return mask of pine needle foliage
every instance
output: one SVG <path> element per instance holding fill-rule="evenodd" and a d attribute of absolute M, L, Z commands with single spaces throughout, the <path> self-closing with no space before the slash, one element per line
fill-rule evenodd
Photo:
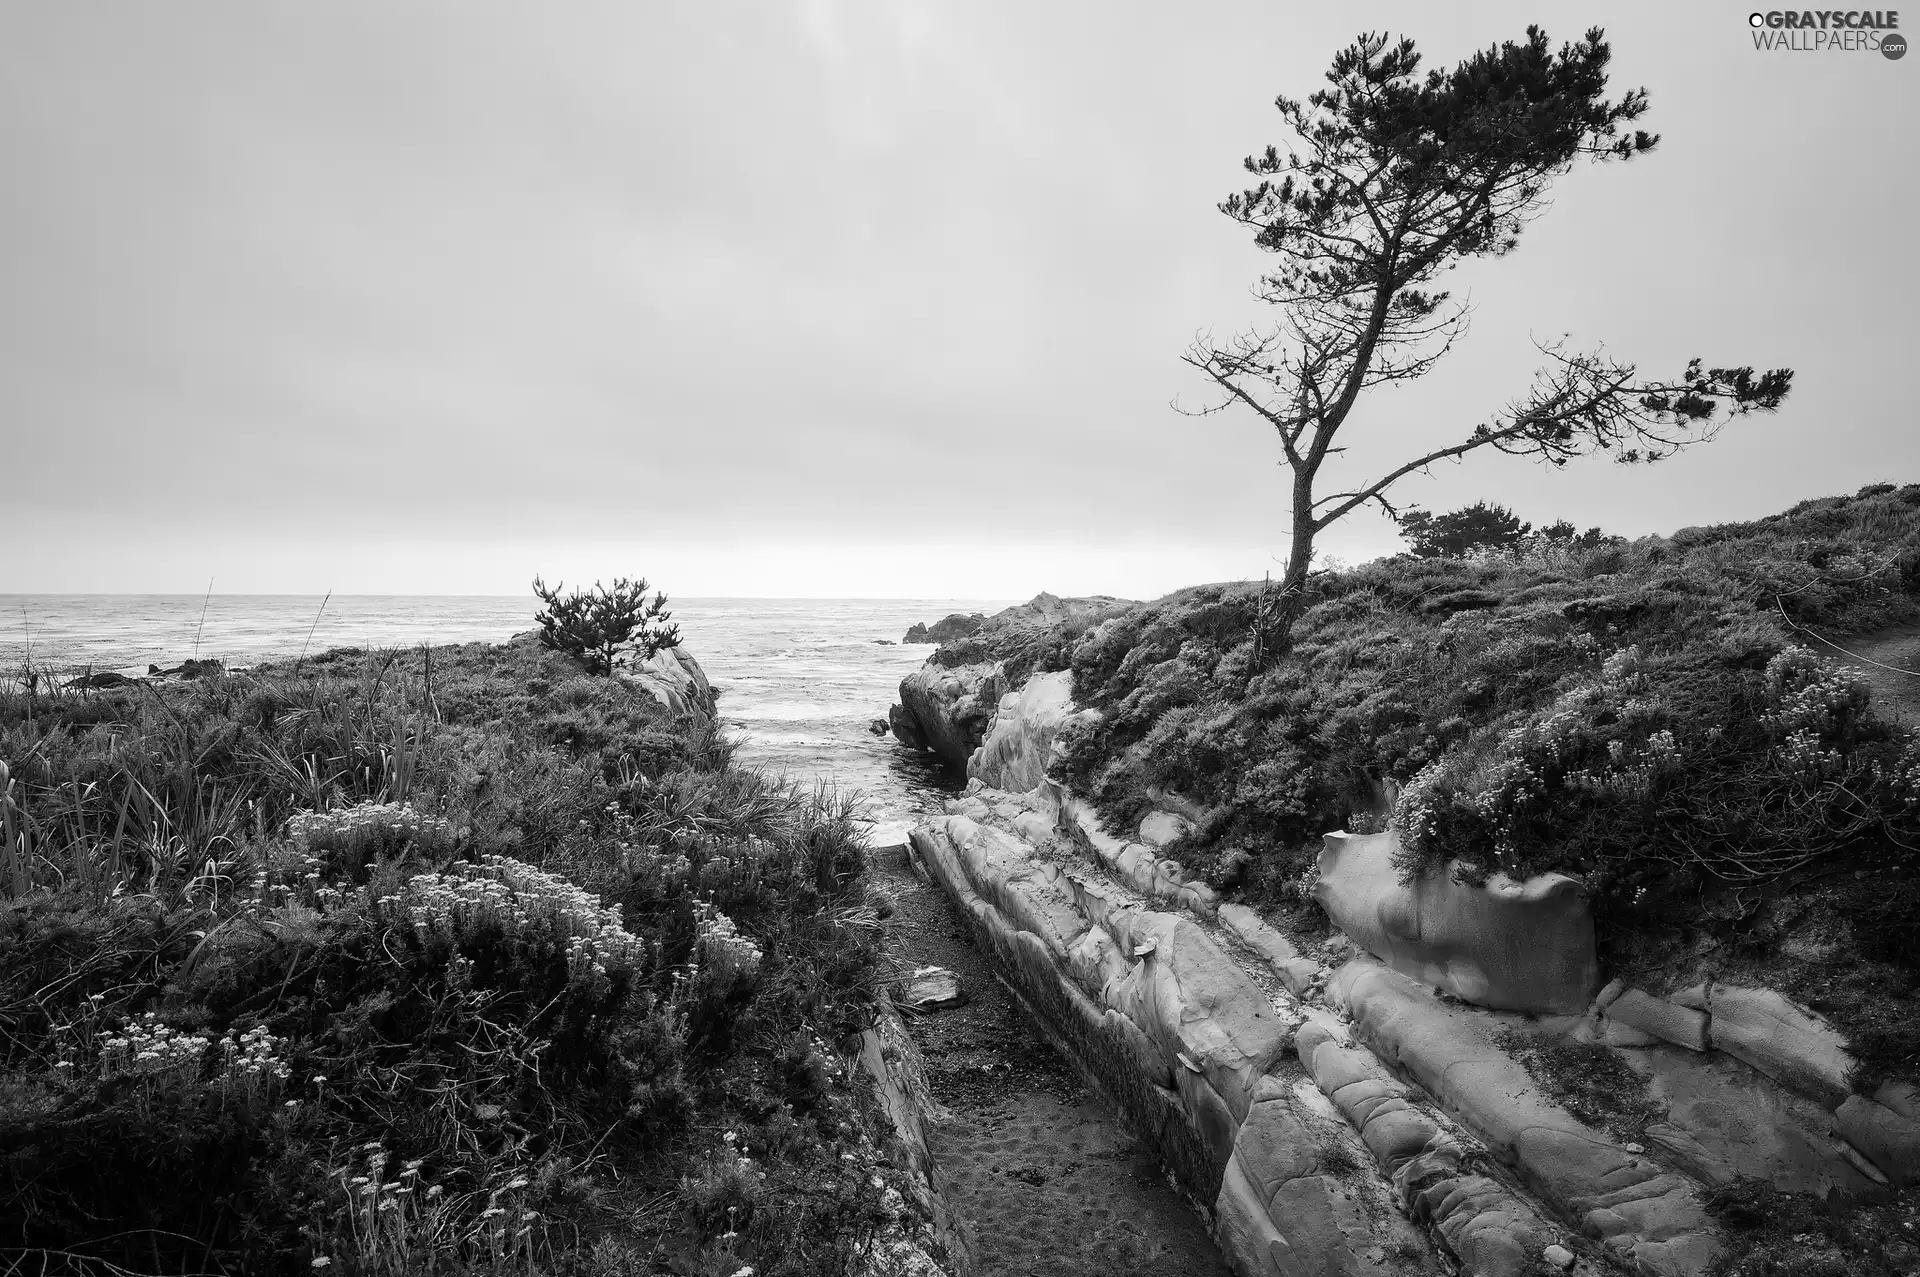
<path fill-rule="evenodd" d="M 648 600 L 646 579 L 616 578 L 610 588 L 597 582 L 591 590 L 576 590 L 563 595 L 564 581 L 550 589 L 536 576 L 532 589 L 545 606 L 535 617 L 542 646 L 578 658 L 592 674 L 610 675 L 621 666 L 644 663 L 660 651 L 679 646 L 680 632 L 666 608 L 666 595 L 658 591 Z"/>

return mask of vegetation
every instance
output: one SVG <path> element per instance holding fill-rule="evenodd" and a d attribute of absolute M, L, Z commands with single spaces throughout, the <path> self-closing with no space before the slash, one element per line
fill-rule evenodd
<path fill-rule="evenodd" d="M 1097 802 L 1114 832 L 1127 831 L 1170 790 L 1210 813 L 1193 835 L 1169 850 L 1190 869 L 1278 911 L 1306 935 L 1325 925 L 1310 897 L 1320 834 L 1399 823 L 1405 874 L 1453 862 L 1463 874 L 1564 872 L 1582 877 L 1594 894 L 1608 964 L 1636 980 L 1765 979 L 1840 1021 L 1866 1065 L 1859 1080 L 1920 1069 L 1920 745 L 1879 718 L 1861 680 L 1819 655 L 1812 631 L 1844 635 L 1920 617 L 1920 486 L 1877 485 L 1754 522 L 1684 530 L 1673 537 L 1583 544 L 1539 538 L 1470 559 L 1403 556 L 1309 579 L 1291 653 L 1262 670 L 1252 666 L 1264 589 L 1259 583 L 1195 587 L 1115 613 L 1084 631 L 986 630 L 955 647 L 969 661 L 1005 656 L 1017 670 L 1071 668 L 1076 700 L 1102 712 L 1064 737 L 1061 777 Z"/>
<path fill-rule="evenodd" d="M 671 622 L 664 593 L 656 592 L 650 601 L 646 596 L 648 581 L 617 578 L 610 589 L 597 583 L 591 591 L 576 590 L 563 596 L 564 582 L 549 590 L 537 576 L 532 588 L 545 607 L 535 617 L 542 646 L 580 659 L 589 672 L 609 676 L 622 665 L 644 663 L 662 650 L 679 645 L 679 627 Z"/>
<path fill-rule="evenodd" d="M 1619 540 L 1605 536 L 1597 526 L 1577 535 L 1572 524 L 1561 520 L 1538 531 L 1503 506 L 1480 503 L 1436 516 L 1416 507 L 1403 512 L 1396 520 L 1415 557 L 1463 557 L 1491 551 L 1520 551 L 1537 545 L 1541 548 L 1587 548 Z"/>
<path fill-rule="evenodd" d="M 1306 600 L 1315 537 L 1330 524 L 1371 502 L 1396 515 L 1387 493 L 1397 481 L 1434 463 L 1489 447 L 1559 465 L 1577 456 L 1608 450 L 1618 462 L 1652 461 L 1713 435 L 1720 406 L 1734 415 L 1777 407 L 1791 386 L 1789 370 L 1705 369 L 1696 358 L 1676 380 L 1650 380 L 1606 354 L 1553 343 L 1541 349 L 1547 362 L 1530 388 L 1507 408 L 1446 443 L 1333 494 L 1321 489 L 1322 468 L 1347 446 L 1336 442 L 1364 391 L 1424 376 L 1464 332 L 1468 309 L 1435 284 L 1462 262 L 1512 252 L 1525 225 L 1544 209 L 1550 185 L 1580 158 L 1627 161 L 1653 150 L 1658 138 L 1629 127 L 1648 109 L 1643 89 L 1606 99 L 1609 46 L 1598 28 L 1554 54 L 1544 31 L 1530 26 L 1525 43 L 1506 42 L 1422 79 L 1414 42 L 1367 34 L 1334 57 L 1326 88 L 1301 101 L 1281 96 L 1275 104 L 1300 149 L 1282 155 L 1274 146 L 1244 162 L 1259 184 L 1222 202 L 1221 212 L 1255 231 L 1255 244 L 1279 258 L 1255 291 L 1281 313 L 1273 328 L 1237 335 L 1222 346 L 1203 336 L 1184 355 L 1221 393 L 1203 414 L 1243 406 L 1273 427 L 1292 475 L 1291 545 L 1284 577 L 1260 619 L 1269 640 L 1254 656 L 1281 650 Z"/>
<path fill-rule="evenodd" d="M 848 805 L 825 793 L 806 800 L 732 764 L 729 744 L 706 717 L 671 718 L 647 695 L 528 640 L 415 654 L 335 652 L 286 667 L 94 692 L 0 691 L 0 816 L 0 1269 L 56 1273 L 519 1273 L 840 1274 L 909 1217 L 848 1052 L 872 1017 L 879 937 Z"/>

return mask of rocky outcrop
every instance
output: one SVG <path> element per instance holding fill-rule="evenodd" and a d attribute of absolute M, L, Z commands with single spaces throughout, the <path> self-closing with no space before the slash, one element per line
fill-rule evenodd
<path fill-rule="evenodd" d="M 1045 781 L 1060 731 L 1071 719 L 1097 715 L 1097 711 L 1075 709 L 1071 696 L 1071 671 L 1061 671 L 1033 676 L 1019 692 L 1009 692 L 1000 699 L 990 732 L 966 762 L 968 775 L 993 788 L 1014 792 L 1029 791 Z"/>
<path fill-rule="evenodd" d="M 917 623 L 907 630 L 901 642 L 908 644 L 943 643 L 977 633 L 987 621 L 983 613 L 968 614 L 951 614 L 930 626 L 923 623 Z"/>
<path fill-rule="evenodd" d="M 910 723 L 909 732 L 903 732 L 899 715 L 891 715 L 896 736 L 907 743 L 917 740 L 957 768 L 964 768 L 970 755 L 984 740 L 1002 696 L 1007 692 L 1003 668 L 998 662 L 949 668 L 929 662 L 907 675 L 900 684 L 901 709 Z"/>
<path fill-rule="evenodd" d="M 1002 699 L 1050 654 L 1057 657 L 1061 643 L 1060 626 L 1088 622 L 1130 605 L 1127 601 L 1101 596 L 1065 599 L 1044 592 L 1028 602 L 1008 608 L 988 618 L 952 617 L 925 631 L 930 636 L 952 621 L 964 625 L 981 618 L 981 625 L 948 638 L 926 663 L 901 681 L 899 710 L 892 717 L 895 736 L 910 745 L 932 749 L 957 768 L 965 768 L 971 754 L 984 743 Z"/>
<path fill-rule="evenodd" d="M 891 1160 L 905 1170 L 914 1208 L 912 1215 L 924 1223 L 924 1236 L 898 1235 L 877 1239 L 874 1249 L 884 1252 L 884 1261 L 869 1266 L 874 1273 L 924 1273 L 968 1277 L 977 1271 L 977 1249 L 963 1221 L 947 1206 L 945 1178 L 929 1150 L 925 1125 L 945 1114 L 930 1096 L 919 1054 L 893 1006 L 882 996 L 877 1024 L 863 1033 L 858 1067 L 869 1077 L 890 1127 Z M 932 1261 L 930 1250 L 946 1259 L 944 1267 Z M 896 1222 L 894 1233 L 909 1232 Z"/>
<path fill-rule="evenodd" d="M 1579 1014 L 1588 1008 L 1600 984 L 1593 923 L 1584 890 L 1572 879 L 1550 873 L 1519 883 L 1498 874 L 1479 887 L 1459 881 L 1452 870 L 1425 874 L 1404 884 L 1392 862 L 1399 835 L 1332 833 L 1325 837 L 1314 896 L 1340 929 L 1395 970 L 1477 1005 L 1509 1010 Z"/>
<path fill-rule="evenodd" d="M 715 700 L 713 690 L 700 664 L 682 645 L 658 651 L 646 661 L 623 670 L 622 677 L 651 695 L 673 714 L 689 714 L 704 717 L 714 714 Z"/>
<path fill-rule="evenodd" d="M 1327 998 L 1352 1019 L 1354 1035 L 1376 1055 L 1423 1086 L 1537 1192 L 1619 1256 L 1655 1273 L 1703 1274 L 1721 1247 L 1693 1184 L 1591 1129 L 1541 1094 L 1524 1068 L 1486 1036 L 1470 1015 L 1440 1003 L 1431 992 L 1368 956 L 1349 960 L 1328 983 Z"/>

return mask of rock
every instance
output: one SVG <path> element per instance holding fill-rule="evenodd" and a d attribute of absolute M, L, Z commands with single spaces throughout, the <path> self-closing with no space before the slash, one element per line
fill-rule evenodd
<path fill-rule="evenodd" d="M 1625 1260 L 1666 1277 L 1695 1277 L 1721 1252 L 1718 1235 L 1690 1181 L 1631 1154 L 1541 1095 L 1522 1065 L 1484 1035 L 1478 1013 L 1444 1006 L 1429 992 L 1372 958 L 1359 956 L 1343 966 L 1328 984 L 1327 1002 L 1351 1015 L 1353 1035 L 1383 1060 L 1431 1092 L 1449 1113 L 1486 1143 L 1489 1152 L 1518 1172 L 1520 1179 Z M 1296 1036 L 1296 1045 L 1310 1039 L 1304 1026 Z"/>
<path fill-rule="evenodd" d="M 968 774 L 992 787 L 1017 793 L 1033 789 L 1043 782 L 1053 755 L 1053 747 L 1061 727 L 1076 714 L 1071 698 L 1071 671 L 1061 671 L 1032 677 L 1018 693 L 1010 692 L 1000 698 L 990 732 L 966 762 Z"/>
<path fill-rule="evenodd" d="M 1712 1046 L 1734 1056 L 1775 1080 L 1837 1109 L 1850 1093 L 1847 1079 L 1855 1064 L 1845 1049 L 1845 1039 L 1823 1019 L 1773 990 L 1715 984 L 1710 987 L 1707 1002 L 1708 1030 Z"/>
<path fill-rule="evenodd" d="M 1158 849 L 1163 848 L 1192 832 L 1194 825 L 1192 821 L 1176 813 L 1156 810 L 1143 817 L 1139 827 L 1140 840 Z"/>
<path fill-rule="evenodd" d="M 997 662 L 949 668 L 930 662 L 905 676 L 900 685 L 900 700 L 927 746 L 956 768 L 965 768 L 970 755 L 984 740 L 1006 689 L 1003 667 Z"/>
<path fill-rule="evenodd" d="M 927 643 L 940 644 L 977 633 L 988 619 L 981 613 L 968 614 L 951 614 L 930 626 L 923 623 L 917 623 L 909 628 L 901 641 L 906 644 Z"/>
<path fill-rule="evenodd" d="M 658 651 L 646 661 L 621 671 L 622 678 L 650 694 L 670 713 L 709 717 L 714 713 L 715 695 L 704 671 L 694 657 L 682 645 Z"/>
<path fill-rule="evenodd" d="M 1660 1150 L 1670 1163 L 1706 1182 L 1725 1184 L 1743 1177 L 1764 1180 L 1778 1190 L 1821 1200 L 1835 1194 L 1850 1199 L 1872 1187 L 1834 1139 L 1835 1117 L 1815 1100 L 1790 1091 L 1724 1053 L 1661 1048 L 1638 1053 L 1632 1067 L 1647 1080 L 1647 1096 L 1666 1116 L 1644 1128 L 1644 1142 Z"/>
<path fill-rule="evenodd" d="M 1899 1081 L 1887 1081 L 1876 1091 L 1873 1098 L 1878 1103 L 1905 1117 L 1920 1119 L 1920 1088 L 1911 1083 Z"/>
<path fill-rule="evenodd" d="M 1274 969 L 1288 989 L 1297 996 L 1302 994 L 1318 973 L 1319 965 L 1301 955 L 1290 941 L 1259 917 L 1254 910 L 1238 903 L 1221 905 L 1218 910 L 1219 920 L 1246 944 L 1261 954 Z"/>
<path fill-rule="evenodd" d="M 868 727 L 869 733 L 877 737 L 888 735 L 890 728 L 888 720 L 883 718 L 876 718 L 870 721 Z"/>
<path fill-rule="evenodd" d="M 918 1011 L 932 1011 L 962 1005 L 967 999 L 957 975 L 950 970 L 936 966 L 920 968 L 913 973 L 899 1002 L 901 1006 Z"/>
<path fill-rule="evenodd" d="M 1880 1103 L 1858 1095 L 1851 1095 L 1838 1107 L 1836 1118 L 1840 1134 L 1867 1158 L 1894 1185 L 1903 1187 L 1920 1182 L 1920 1119 L 1900 1114 Z"/>
<path fill-rule="evenodd" d="M 1356 942 L 1408 977 L 1475 1004 L 1505 1010 L 1582 1014 L 1588 1009 L 1600 984 L 1591 912 L 1581 884 L 1561 875 L 1547 874 L 1519 883 L 1500 875 L 1477 887 L 1458 882 L 1450 871 L 1429 872 L 1410 885 L 1402 884 L 1392 861 L 1399 835 L 1391 832 L 1377 835 L 1327 834 L 1321 851 L 1315 897 L 1336 924 Z"/>
<path fill-rule="evenodd" d="M 170 669 L 163 669 L 150 663 L 148 670 L 148 676 L 179 677 L 190 679 L 213 676 L 224 672 L 224 664 L 218 659 L 213 658 L 189 659 Z"/>
<path fill-rule="evenodd" d="M 924 750 L 929 748 L 927 742 L 911 712 L 901 705 L 897 704 L 890 707 L 888 718 L 888 725 L 897 740 L 913 749 Z"/>
<path fill-rule="evenodd" d="M 70 689 L 111 689 L 134 685 L 138 680 L 129 677 L 114 671 L 99 671 L 87 674 L 69 681 L 64 685 Z"/>
<path fill-rule="evenodd" d="M 1235 1121 L 1245 1119 L 1257 1083 L 1289 1046 L 1289 1034 L 1266 995 L 1219 945 L 1195 924 L 1171 913 L 1115 912 L 1108 922 L 1123 952 L 1139 952 L 1151 946 L 1150 955 L 1135 964 L 1127 978 L 1108 991 L 1108 1000 L 1141 1026 L 1170 1063 L 1183 1054 L 1198 1063 L 1211 1090 L 1223 1100 Z"/>
<path fill-rule="evenodd" d="M 1548 1263 L 1555 1267 L 1563 1270 L 1570 1269 L 1575 1262 L 1575 1256 L 1572 1251 L 1556 1243 L 1543 1248 L 1542 1258 Z"/>
<path fill-rule="evenodd" d="M 1608 1021 L 1617 1022 L 1661 1040 L 1698 1052 L 1709 1050 L 1708 1017 L 1705 1012 L 1654 997 L 1638 989 L 1627 989 L 1604 1007 L 1604 1016 Z"/>
<path fill-rule="evenodd" d="M 895 645 L 894 640 L 882 639 L 877 639 L 873 640 L 874 645 L 890 646 Z"/>

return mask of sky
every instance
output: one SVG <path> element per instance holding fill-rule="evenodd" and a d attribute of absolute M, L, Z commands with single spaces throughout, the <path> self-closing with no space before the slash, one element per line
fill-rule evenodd
<path fill-rule="evenodd" d="M 1612 42 L 1614 88 L 1646 87 L 1660 148 L 1632 164 L 1577 167 L 1513 254 L 1457 273 L 1475 309 L 1470 338 L 1428 377 L 1368 401 L 1341 437 L 1357 467 L 1380 471 L 1456 437 L 1523 391 L 1539 358 L 1532 342 L 1564 334 L 1668 376 L 1690 359 L 1795 369 L 1789 402 L 1651 470 L 1590 461 L 1555 471 L 1483 452 L 1396 487 L 1396 498 L 1436 511 L 1491 499 L 1538 523 L 1563 519 L 1631 536 L 1761 515 L 1877 481 L 1920 481 L 1908 376 L 1914 354 L 1920 55 L 1757 52 L 1743 7 L 1722 3 L 1102 4 L 1048 0 L 328 4 L 228 0 L 161 5 L 13 4 L 0 9 L 0 587 L 0 592 L 525 593 L 528 581 L 643 575 L 678 596 L 1024 597 L 1039 590 L 1138 596 L 1282 569 L 1288 479 L 1270 429 L 1249 414 L 1191 417 L 1207 387 L 1179 356 L 1191 340 L 1270 322 L 1249 288 L 1271 261 L 1215 205 L 1246 184 L 1241 157 L 1286 140 L 1272 99 L 1314 91 L 1334 53 L 1364 29 L 1411 35 L 1435 67 L 1542 23 L 1557 44 L 1599 22 Z M 1393 525 L 1369 512 L 1324 533 L 1323 553 L 1352 564 L 1397 548 Z"/>

